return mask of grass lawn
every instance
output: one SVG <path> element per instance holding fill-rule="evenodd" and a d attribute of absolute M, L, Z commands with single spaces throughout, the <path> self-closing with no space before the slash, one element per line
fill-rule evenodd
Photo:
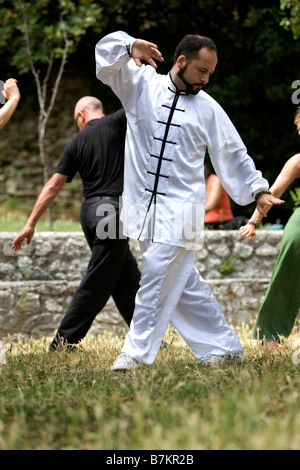
<path fill-rule="evenodd" d="M 27 217 L 24 212 L 8 211 L 7 212 L 0 208 L 0 231 L 19 232 L 23 228 L 27 221 Z M 65 217 L 61 216 L 59 217 L 53 217 L 53 230 L 56 231 L 66 232 L 71 231 L 82 231 L 81 226 L 79 220 L 69 217 Z M 44 215 L 38 222 L 36 226 L 36 231 L 49 231 L 49 221 L 47 215 Z"/>
<path fill-rule="evenodd" d="M 172 345 L 168 348 L 162 348 L 152 367 L 144 366 L 129 372 L 111 372 L 109 368 L 123 344 L 123 339 L 107 334 L 97 337 L 87 336 L 78 351 L 70 353 L 63 351 L 48 354 L 49 338 L 22 340 L 18 338 L 5 338 L 6 364 L 0 365 L 0 450 L 61 450 L 65 449 L 86 450 L 232 450 L 300 449 L 300 365 L 298 361 L 297 338 L 296 333 L 278 350 L 268 350 L 251 339 L 251 328 L 241 327 L 236 330 L 245 349 L 245 361 L 241 364 L 206 366 L 197 365 L 189 349 L 174 330 L 170 329 L 165 339 Z"/>

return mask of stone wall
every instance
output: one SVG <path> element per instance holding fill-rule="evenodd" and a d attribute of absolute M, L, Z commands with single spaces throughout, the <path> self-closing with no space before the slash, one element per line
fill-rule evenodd
<path fill-rule="evenodd" d="M 52 335 L 56 329 L 68 306 L 77 286 L 85 273 L 90 253 L 82 233 L 60 233 L 52 232 L 36 233 L 30 245 L 24 245 L 19 252 L 14 252 L 10 247 L 15 234 L 7 232 L 0 232 L 0 336 L 19 335 L 38 337 Z M 216 231 L 205 231 L 202 241 L 202 245 L 197 252 L 197 267 L 213 291 L 222 307 L 227 318 L 234 324 L 241 322 L 250 322 L 255 318 L 266 290 L 280 246 L 282 231 L 258 231 L 255 242 L 242 238 L 238 232 Z M 126 326 L 111 299 L 104 310 L 97 316 L 91 331 L 96 334 L 108 330 L 118 334 L 126 330 Z M 132 251 L 142 269 L 142 260 L 137 242 L 131 242 Z"/>
<path fill-rule="evenodd" d="M 82 279 L 90 256 L 90 252 L 83 234 L 79 232 L 42 232 L 36 233 L 30 245 L 23 244 L 20 251 L 14 252 L 11 248 L 11 242 L 17 234 L 8 232 L 0 232 L 0 281 L 60 280 L 73 281 Z M 259 231 L 254 242 L 241 236 L 238 231 L 204 231 L 197 253 L 197 267 L 205 279 L 221 279 L 224 272 L 227 278 L 270 278 L 275 261 L 278 254 L 282 235 L 282 231 Z M 131 246 L 139 265 L 142 260 L 137 242 L 131 241 Z"/>

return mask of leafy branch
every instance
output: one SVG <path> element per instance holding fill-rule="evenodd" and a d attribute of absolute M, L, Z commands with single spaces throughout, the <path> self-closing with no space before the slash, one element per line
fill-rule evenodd
<path fill-rule="evenodd" d="M 290 16 L 286 16 L 280 20 L 280 25 L 283 26 L 287 30 L 291 30 L 295 40 L 300 37 L 300 4 L 299 0 L 280 0 L 280 9 L 283 11 L 288 11 Z"/>

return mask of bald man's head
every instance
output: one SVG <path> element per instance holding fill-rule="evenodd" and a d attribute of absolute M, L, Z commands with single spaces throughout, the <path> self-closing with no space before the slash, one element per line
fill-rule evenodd
<path fill-rule="evenodd" d="M 104 116 L 103 111 L 103 107 L 102 102 L 98 99 L 94 97 L 90 96 L 85 96 L 78 101 L 75 107 L 74 114 L 74 120 L 79 130 L 83 129 L 86 124 L 89 120 L 94 119 L 100 118 Z"/>

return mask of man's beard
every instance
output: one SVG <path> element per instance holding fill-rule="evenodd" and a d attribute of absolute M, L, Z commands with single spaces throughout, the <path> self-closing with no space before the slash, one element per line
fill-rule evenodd
<path fill-rule="evenodd" d="M 192 84 L 186 81 L 185 76 L 184 78 L 184 73 L 186 69 L 186 67 L 185 66 L 182 70 L 181 68 L 177 74 L 177 75 L 184 84 L 186 87 L 185 92 L 188 94 L 194 95 L 198 94 L 201 89 L 203 88 L 204 84 L 202 83 L 196 83 Z M 198 87 L 195 91 L 193 88 L 194 86 L 198 86 Z"/>

